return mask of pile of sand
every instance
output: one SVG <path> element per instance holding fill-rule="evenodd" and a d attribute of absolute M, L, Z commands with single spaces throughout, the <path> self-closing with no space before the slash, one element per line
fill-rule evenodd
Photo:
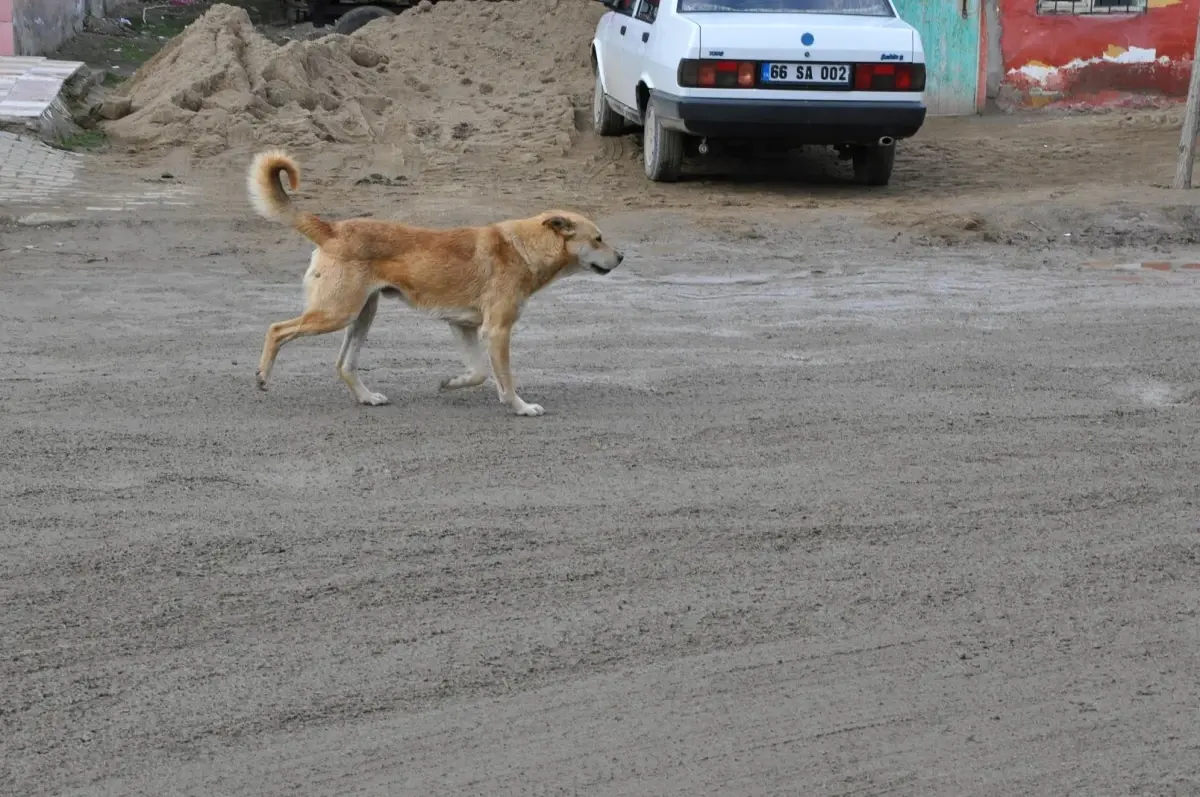
<path fill-rule="evenodd" d="M 515 0 L 501 4 L 457 0 L 406 11 L 394 18 L 374 21 L 351 36 L 332 35 L 278 46 L 254 29 L 244 9 L 216 4 L 141 68 L 125 89 L 131 112 L 106 127 L 114 142 L 139 150 L 185 146 L 201 157 L 248 147 L 277 146 L 299 149 L 325 142 L 390 145 L 419 153 L 426 162 L 451 162 L 470 152 L 532 160 L 567 151 L 575 134 L 574 106 L 586 107 L 592 90 L 588 46 L 604 6 L 590 0 Z"/>
<path fill-rule="evenodd" d="M 199 154 L 214 154 L 234 145 L 273 142 L 302 146 L 324 141 L 359 141 L 371 137 L 367 111 L 384 112 L 390 104 L 376 84 L 387 58 L 349 37 L 333 37 L 320 42 L 294 42 L 279 48 L 256 31 L 244 9 L 219 4 L 181 33 L 138 70 L 124 92 L 130 98 L 132 112 L 108 126 L 107 131 L 117 142 L 138 148 L 189 146 Z"/>

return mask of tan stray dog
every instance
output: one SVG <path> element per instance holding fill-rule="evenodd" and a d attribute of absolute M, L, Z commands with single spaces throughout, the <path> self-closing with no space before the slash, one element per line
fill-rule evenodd
<path fill-rule="evenodd" d="M 300 317 L 270 325 L 257 372 L 258 386 L 264 390 L 280 346 L 296 338 L 348 329 L 335 364 L 339 375 L 362 405 L 387 404 L 386 396 L 368 390 L 357 373 L 357 359 L 375 315 L 380 294 L 396 295 L 409 305 L 447 321 L 462 351 L 466 372 L 441 381 L 441 390 L 480 386 L 487 378 L 487 364 L 479 337 L 482 330 L 500 399 L 518 415 L 537 416 L 544 413 L 542 406 L 525 402 L 516 391 L 510 367 L 510 338 L 526 300 L 557 277 L 585 270 L 606 274 L 622 262 L 624 256 L 604 242 L 596 225 L 581 215 L 565 211 L 548 211 L 532 218 L 502 221 L 487 226 L 437 230 L 363 218 L 330 222 L 294 208 L 280 178 L 286 173 L 292 192 L 299 186 L 299 168 L 286 153 L 274 149 L 256 155 L 247 174 L 247 189 L 255 211 L 263 217 L 288 224 L 317 245 L 303 280 L 307 306 Z"/>

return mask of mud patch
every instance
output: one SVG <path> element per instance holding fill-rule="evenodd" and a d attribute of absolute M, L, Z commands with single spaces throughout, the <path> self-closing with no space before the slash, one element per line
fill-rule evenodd
<path fill-rule="evenodd" d="M 962 213 L 930 212 L 908 213 L 901 211 L 893 211 L 877 214 L 875 218 L 876 222 L 886 226 L 903 228 L 919 240 L 942 243 L 995 242 L 1000 239 L 998 233 L 981 213 Z"/>
<path fill-rule="evenodd" d="M 1073 203 L 1061 205 L 1047 204 L 986 207 L 976 211 L 954 212 L 939 209 L 895 210 L 876 213 L 871 220 L 880 226 L 898 229 L 911 236 L 915 243 L 934 245 L 963 245 L 981 243 L 998 243 L 1013 246 L 1082 246 L 1098 249 L 1133 249 L 1157 252 L 1170 247 L 1197 243 L 1200 226 L 1200 210 L 1191 205 L 1152 205 L 1141 203 L 1115 203 L 1089 206 Z"/>

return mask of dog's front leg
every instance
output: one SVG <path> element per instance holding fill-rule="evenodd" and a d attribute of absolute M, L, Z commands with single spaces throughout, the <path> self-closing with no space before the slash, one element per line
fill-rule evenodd
<path fill-rule="evenodd" d="M 497 383 L 498 393 L 500 401 L 508 405 L 518 416 L 540 416 L 545 412 L 541 405 L 527 403 L 520 398 L 516 391 L 510 367 L 510 346 L 512 327 L 508 324 L 485 328 L 488 339 L 489 351 L 493 374 Z"/>

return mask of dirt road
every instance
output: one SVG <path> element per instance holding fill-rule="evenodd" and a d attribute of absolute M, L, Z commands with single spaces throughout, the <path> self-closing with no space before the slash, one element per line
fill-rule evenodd
<path fill-rule="evenodd" d="M 363 356 L 366 382 L 394 405 L 361 409 L 332 374 L 337 335 L 285 347 L 269 394 L 255 391 L 252 374 L 266 324 L 294 314 L 308 249 L 296 236 L 245 216 L 237 175 L 175 169 L 193 204 L 113 212 L 94 198 L 63 198 L 41 227 L 22 205 L 1 228 L 0 563 L 0 793 L 7 795 L 720 795 L 1193 795 L 1200 791 L 1200 586 L 1197 322 L 1200 274 L 1084 267 L 1089 260 L 1200 259 L 1194 244 L 1194 200 L 1152 187 L 1171 145 L 1143 139 L 1141 167 L 1073 149 L 1075 184 L 1053 183 L 1027 158 L 1005 173 L 972 165 L 952 136 L 979 136 L 979 154 L 1018 150 L 1000 123 L 913 145 L 895 187 L 874 196 L 832 184 L 720 180 L 641 190 L 627 161 L 596 156 L 597 177 L 479 185 L 427 178 L 356 186 L 327 159 L 308 186 L 323 207 L 440 222 L 477 221 L 562 201 L 591 210 L 630 257 L 611 277 L 564 282 L 535 299 L 517 334 L 513 358 L 524 397 L 547 406 L 543 419 L 509 417 L 490 388 L 439 396 L 435 385 L 459 366 L 445 326 L 386 304 Z M 87 176 L 91 186 L 148 185 L 161 164 L 115 173 L 110 161 Z M 954 180 L 927 176 L 950 151 L 961 154 Z"/>

